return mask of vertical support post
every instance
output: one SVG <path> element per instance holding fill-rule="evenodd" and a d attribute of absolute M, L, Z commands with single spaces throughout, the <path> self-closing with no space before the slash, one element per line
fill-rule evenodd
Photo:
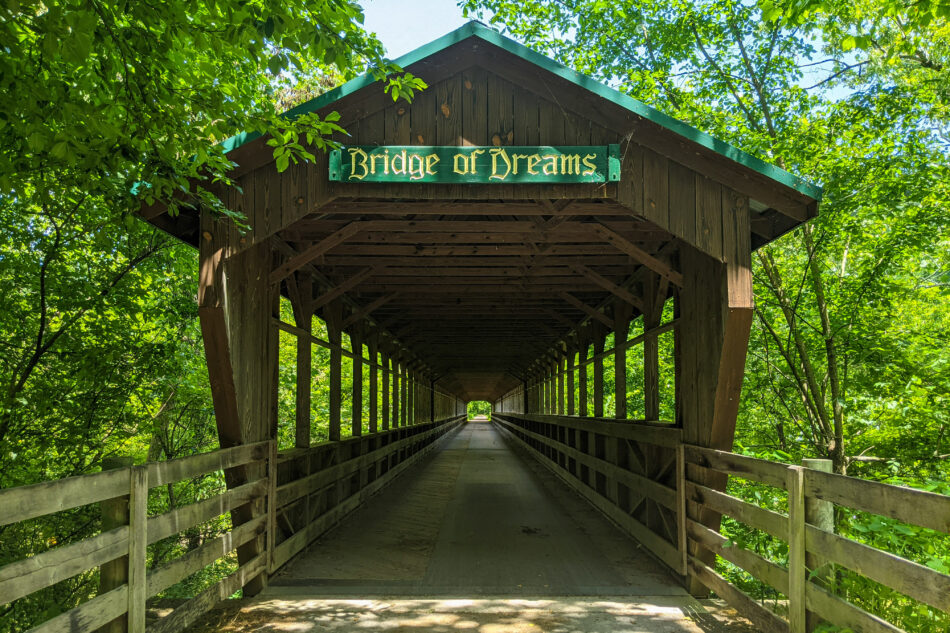
<path fill-rule="evenodd" d="M 430 379 L 429 394 L 429 422 L 434 422 L 437 418 L 436 409 L 435 386 L 436 382 L 433 378 L 431 381 Z"/>
<path fill-rule="evenodd" d="M 399 352 L 397 350 L 392 357 L 392 405 L 391 428 L 398 428 L 400 425 L 400 404 L 401 382 L 401 375 L 399 366 L 400 358 Z"/>
<path fill-rule="evenodd" d="M 789 466 L 786 472 L 789 512 L 788 534 L 789 558 L 788 566 L 789 578 L 788 606 L 789 633 L 806 633 L 805 595 L 807 579 L 805 533 L 804 469 L 798 466 Z"/>
<path fill-rule="evenodd" d="M 578 415 L 582 417 L 588 416 L 589 409 L 588 406 L 589 399 L 588 392 L 587 366 L 586 362 L 589 346 L 585 339 L 580 346 L 578 356 L 578 374 L 579 390 Z"/>
<path fill-rule="evenodd" d="M 564 351 L 559 349 L 558 351 L 555 369 L 557 376 L 557 415 L 565 415 L 565 363 L 566 361 Z"/>
<path fill-rule="evenodd" d="M 643 346 L 644 392 L 644 415 L 646 421 L 658 421 L 660 417 L 659 370 L 659 341 L 658 336 L 652 335 L 645 338 Z M 655 285 L 652 280 L 646 283 L 647 293 L 645 300 L 647 310 L 644 314 L 644 331 L 647 332 L 659 326 L 666 297 L 668 286 L 664 281 L 658 279 Z"/>
<path fill-rule="evenodd" d="M 686 480 L 685 447 L 681 441 L 676 447 L 676 506 L 677 528 L 677 547 L 680 554 L 680 566 L 679 573 L 685 577 L 688 572 L 688 552 L 686 500 Z"/>
<path fill-rule="evenodd" d="M 382 431 L 388 431 L 390 427 L 390 378 L 391 374 L 390 365 L 390 359 L 388 355 L 384 353 L 381 356 L 381 363 L 383 368 L 382 373 L 382 400 L 381 404 L 382 416 Z"/>
<path fill-rule="evenodd" d="M 594 383 L 593 387 L 594 411 L 594 417 L 600 418 L 604 416 L 604 395 L 603 391 L 604 381 L 604 366 L 603 355 L 605 343 L 604 337 L 598 335 L 594 341 L 594 353 L 595 357 L 594 364 Z"/>
<path fill-rule="evenodd" d="M 339 441 L 341 437 L 342 373 L 342 342 L 340 325 L 341 305 L 338 300 L 330 303 L 325 310 L 325 319 L 330 347 L 330 379 L 328 404 L 329 408 L 329 423 L 328 436 L 329 441 Z"/>
<path fill-rule="evenodd" d="M 268 479 L 267 518 L 266 567 L 268 575 L 273 574 L 276 570 L 275 561 L 277 514 L 278 460 L 278 446 L 276 440 L 271 440 L 268 447 L 268 466 L 267 475 Z"/>
<path fill-rule="evenodd" d="M 377 346 L 378 335 L 374 332 L 369 338 L 367 342 L 370 363 L 369 388 L 370 392 L 369 397 L 369 432 L 372 434 L 378 432 L 378 369 L 377 365 L 379 361 Z"/>
<path fill-rule="evenodd" d="M 145 633 L 147 588 L 146 569 L 147 525 L 148 473 L 146 466 L 131 467 L 130 504 L 128 574 L 128 633 Z"/>
<path fill-rule="evenodd" d="M 627 419 L 626 382 L 626 351 L 623 343 L 627 341 L 631 312 L 631 307 L 625 303 L 615 303 L 614 308 L 614 363 L 615 419 Z"/>
<path fill-rule="evenodd" d="M 350 338 L 353 355 L 352 364 L 352 407 L 351 405 L 352 417 L 351 428 L 352 436 L 357 437 L 362 435 L 363 384 L 362 372 L 363 368 L 363 349 L 361 333 L 358 329 L 354 329 L 351 334 Z"/>
<path fill-rule="evenodd" d="M 130 524 L 130 494 L 102 501 L 100 505 L 102 524 L 102 533 L 119 527 Z M 99 591 L 100 595 L 127 583 L 130 565 L 130 556 L 122 556 L 100 566 Z M 134 463 L 132 457 L 109 457 L 102 460 L 102 471 L 124 468 L 132 469 Z M 128 629 L 128 618 L 120 616 L 99 629 L 100 633 L 125 633 Z M 134 487 L 134 483 L 130 481 L 130 491 Z"/>
<path fill-rule="evenodd" d="M 312 331 L 312 279 L 308 274 L 288 285 L 296 288 L 296 292 L 290 292 L 296 326 L 306 332 L 306 336 L 300 335 L 296 337 L 297 349 L 296 359 L 295 448 L 308 448 L 311 444 L 311 412 L 312 342 L 310 338 Z"/>
<path fill-rule="evenodd" d="M 804 502 L 805 523 L 831 533 L 835 533 L 834 514 L 834 504 L 829 501 L 806 495 Z M 810 572 L 809 577 L 811 582 L 815 582 L 825 588 L 830 587 L 833 579 L 832 568 L 826 561 L 819 557 L 806 551 L 805 563 L 807 568 Z M 833 461 L 828 459 L 804 458 L 801 465 L 806 468 L 828 473 L 833 473 Z M 823 621 L 816 613 L 806 610 L 806 628 L 809 633 L 818 627 Z"/>
<path fill-rule="evenodd" d="M 566 366 L 567 376 L 566 384 L 567 396 L 567 408 L 566 415 L 571 416 L 576 415 L 575 384 L 575 351 L 572 346 L 568 346 L 567 350 L 567 362 Z"/>

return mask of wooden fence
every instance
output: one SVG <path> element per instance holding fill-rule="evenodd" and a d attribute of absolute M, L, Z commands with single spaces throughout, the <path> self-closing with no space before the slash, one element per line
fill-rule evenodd
<path fill-rule="evenodd" d="M 164 462 L 157 462 L 0 491 L 0 527 L 91 504 L 128 500 L 128 524 L 106 530 L 97 535 L 0 567 L 0 605 L 7 604 L 67 579 L 127 557 L 125 582 L 32 629 L 30 633 L 84 633 L 98 630 L 121 617 L 131 633 L 178 633 L 200 616 L 262 574 L 270 574 L 434 446 L 465 419 L 461 416 L 437 422 L 409 426 L 278 454 L 275 442 L 262 442 Z M 259 554 L 240 565 L 236 571 L 146 627 L 146 600 L 257 539 Z M 253 507 L 252 518 L 168 563 L 147 570 L 148 546 L 249 504 Z M 149 489 L 220 471 L 235 485 L 218 495 L 153 516 L 148 515 Z"/>
<path fill-rule="evenodd" d="M 831 564 L 841 566 L 938 610 L 950 613 L 950 576 L 901 557 L 806 523 L 806 504 L 819 501 L 883 516 L 946 534 L 950 532 L 950 497 L 942 495 L 682 444 L 678 429 L 621 420 L 495 413 L 492 419 L 519 443 L 626 532 L 638 540 L 675 573 L 694 578 L 749 618 L 762 633 L 806 633 L 806 619 L 823 620 L 844 628 L 867 633 L 901 633 L 901 629 L 845 600 L 823 585 L 815 567 Z M 778 564 L 724 537 L 716 528 L 723 515 L 788 543 L 788 563 Z M 733 585 L 715 570 L 715 555 L 735 565 L 788 598 L 785 617 L 775 613 Z M 733 476 L 774 487 L 786 498 L 784 513 L 744 501 L 709 485 L 718 475 L 723 483 L 725 476 Z"/>

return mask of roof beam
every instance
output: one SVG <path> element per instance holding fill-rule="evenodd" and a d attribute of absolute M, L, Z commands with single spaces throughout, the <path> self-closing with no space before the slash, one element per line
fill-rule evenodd
<path fill-rule="evenodd" d="M 573 270 L 590 281 L 606 290 L 612 294 L 633 306 L 642 312 L 646 312 L 643 302 L 628 291 L 600 275 L 591 269 L 584 265 L 574 265 Z"/>
<path fill-rule="evenodd" d="M 566 292 L 563 292 L 558 295 L 561 297 L 571 305 L 580 310 L 589 316 L 603 323 L 609 327 L 613 327 L 613 320 L 603 313 L 584 303 L 572 295 Z"/>
<path fill-rule="evenodd" d="M 350 277 L 336 287 L 331 287 L 327 292 L 313 300 L 310 307 L 310 312 L 314 312 L 317 310 L 361 283 L 363 281 L 376 272 L 378 267 L 370 267 L 357 274 Z"/>
<path fill-rule="evenodd" d="M 597 223 L 592 225 L 593 230 L 615 248 L 628 255 L 640 263 L 679 287 L 684 285 L 683 275 L 664 262 L 645 251 L 612 230 L 601 224 Z"/>
<path fill-rule="evenodd" d="M 356 221 L 348 224 L 296 255 L 292 257 L 272 271 L 270 278 L 270 283 L 277 283 L 293 272 L 308 264 L 331 249 L 356 235 L 363 227 L 361 222 Z"/>
<path fill-rule="evenodd" d="M 353 324 L 363 319 L 380 307 L 391 301 L 397 297 L 399 293 L 392 293 L 378 298 L 352 314 L 343 321 L 340 329 L 344 329 Z"/>

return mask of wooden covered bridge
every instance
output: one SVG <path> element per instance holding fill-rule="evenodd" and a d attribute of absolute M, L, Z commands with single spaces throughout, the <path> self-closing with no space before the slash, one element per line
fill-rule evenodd
<path fill-rule="evenodd" d="M 948 610 L 948 577 L 809 524 L 823 503 L 876 513 L 946 532 L 950 521 L 947 498 L 732 454 L 734 432 L 752 316 L 751 252 L 817 215 L 819 191 L 811 185 L 541 56 L 474 22 L 397 61 L 430 85 L 410 103 L 392 100 L 378 81 L 361 77 L 293 110 L 291 114 L 340 112 L 341 148 L 279 171 L 267 139 L 245 134 L 228 141 L 238 187 L 220 189 L 223 203 L 248 217 L 249 232 L 197 210 L 170 217 L 162 207 L 142 211 L 147 220 L 198 248 L 200 255 L 200 313 L 221 451 L 40 485 L 0 493 L 4 524 L 130 494 L 128 523 L 0 569 L 0 604 L 90 568 L 120 563 L 116 586 L 35 630 L 94 631 L 110 621 L 136 632 L 145 630 L 148 599 L 236 549 L 238 571 L 147 627 L 149 631 L 180 631 L 239 588 L 269 615 L 255 631 L 299 615 L 308 599 L 388 597 L 618 597 L 606 624 L 572 622 L 582 630 L 619 630 L 642 615 L 640 630 L 705 631 L 702 617 L 684 618 L 690 595 L 712 590 L 754 622 L 756 631 L 804 631 L 820 619 L 864 631 L 898 630 L 838 595 L 807 571 L 829 561 L 901 590 L 926 605 Z M 228 489 L 214 498 L 166 513 L 148 514 L 148 489 L 216 469 L 224 472 Z M 233 530 L 161 568 L 147 568 L 148 545 L 226 512 Z M 718 532 L 723 514 L 789 543 L 784 565 L 726 541 Z M 717 555 L 771 586 L 787 600 L 777 613 L 756 602 L 716 573 Z M 313 346 L 329 349 L 328 436 L 314 437 Z M 786 508 L 762 508 L 725 494 L 728 474 L 788 491 Z M 296 418 L 278 421 L 278 374 L 289 369 L 296 374 Z M 454 606 L 418 630 L 458 631 L 481 625 L 473 614 L 451 616 Z M 465 423 L 465 405 L 478 399 L 494 403 L 491 423 Z M 288 334 L 296 338 L 296 364 L 280 368 L 277 341 Z M 294 425 L 295 447 L 277 447 L 278 424 Z M 352 364 L 352 394 L 343 394 L 343 364 Z M 345 395 L 355 402 L 348 420 L 340 414 Z M 492 630 L 520 630 L 508 619 Z"/>

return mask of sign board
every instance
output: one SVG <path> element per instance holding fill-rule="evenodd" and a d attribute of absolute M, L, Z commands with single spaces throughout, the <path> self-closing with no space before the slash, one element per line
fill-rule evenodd
<path fill-rule="evenodd" d="M 329 163 L 329 181 L 354 183 L 514 184 L 523 183 L 602 183 L 620 181 L 619 145 L 600 146 L 344 146 L 331 152 Z"/>

